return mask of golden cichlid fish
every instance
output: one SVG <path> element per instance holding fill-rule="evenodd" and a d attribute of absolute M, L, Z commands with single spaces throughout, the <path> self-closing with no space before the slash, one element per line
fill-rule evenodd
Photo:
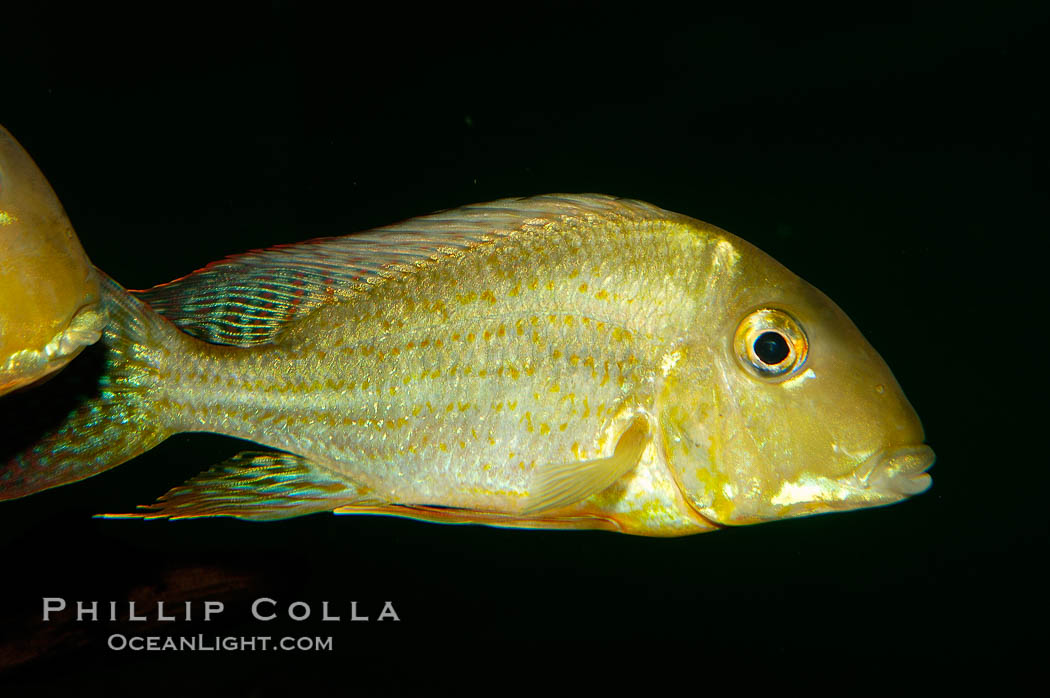
<path fill-rule="evenodd" d="M 28 385 L 61 368 L 86 346 L 98 340 L 106 319 L 100 306 L 100 279 L 81 246 L 58 198 L 31 158 L 6 129 L 0 126 L 0 394 Z"/>
<path fill-rule="evenodd" d="M 885 363 L 836 304 L 752 245 L 716 227 L 644 203 L 598 195 L 552 195 L 467 206 L 349 237 L 321 239 L 233 256 L 170 283 L 131 295 L 107 278 L 102 285 L 110 321 L 101 343 L 99 384 L 76 401 L 66 418 L 8 457 L 0 473 L 0 498 L 10 499 L 91 476 L 139 455 L 177 432 L 204 431 L 240 437 L 280 451 L 246 452 L 186 482 L 135 514 L 117 516 L 172 518 L 221 515 L 266 521 L 321 511 L 390 514 L 437 522 L 609 530 L 656 536 L 684 535 L 732 525 L 894 503 L 928 488 L 933 457 L 918 418 Z"/>

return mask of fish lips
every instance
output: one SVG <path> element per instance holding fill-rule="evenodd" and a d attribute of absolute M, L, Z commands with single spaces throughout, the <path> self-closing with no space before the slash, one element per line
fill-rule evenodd
<path fill-rule="evenodd" d="M 922 493 L 932 485 L 932 478 L 926 472 L 934 463 L 935 455 L 932 449 L 924 443 L 880 450 L 868 458 L 856 471 L 857 477 L 862 487 L 879 491 L 891 496 L 906 497 Z"/>

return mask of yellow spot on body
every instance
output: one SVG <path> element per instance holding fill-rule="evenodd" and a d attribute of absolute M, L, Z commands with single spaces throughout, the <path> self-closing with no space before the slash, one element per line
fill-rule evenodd
<path fill-rule="evenodd" d="M 444 452 L 447 452 L 448 448 L 446 443 L 442 442 L 440 443 L 439 444 L 439 449 Z"/>
<path fill-rule="evenodd" d="M 551 393 L 556 393 L 560 391 L 560 385 L 556 382 L 551 385 L 551 386 L 549 390 Z"/>
<path fill-rule="evenodd" d="M 492 336 L 492 334 L 489 330 L 485 330 L 483 334 L 483 339 L 487 341 L 491 340 Z"/>
<path fill-rule="evenodd" d="M 586 283 L 582 283 L 579 287 L 579 292 L 583 293 L 587 292 L 588 288 L 588 286 Z"/>
<path fill-rule="evenodd" d="M 552 358 L 555 360 L 560 359 L 562 355 L 561 351 L 557 349 L 555 349 L 552 354 Z"/>
<path fill-rule="evenodd" d="M 550 432 L 550 428 L 548 424 L 546 423 L 541 423 L 540 427 L 540 431 L 541 435 L 544 435 L 549 433 Z"/>

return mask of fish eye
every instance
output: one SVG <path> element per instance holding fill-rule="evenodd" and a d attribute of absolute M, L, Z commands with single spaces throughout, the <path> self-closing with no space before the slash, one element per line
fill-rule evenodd
<path fill-rule="evenodd" d="M 774 308 L 762 308 L 748 314 L 740 323 L 734 336 L 734 349 L 738 359 L 749 372 L 761 378 L 781 378 L 793 373 L 802 366 L 808 353 L 808 339 L 800 324 L 787 312 Z"/>

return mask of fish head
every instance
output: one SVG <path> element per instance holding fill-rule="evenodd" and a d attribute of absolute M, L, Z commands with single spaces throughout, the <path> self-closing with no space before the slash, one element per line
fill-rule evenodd
<path fill-rule="evenodd" d="M 732 286 L 720 292 L 721 303 L 703 303 L 699 324 L 713 329 L 696 335 L 678 374 L 670 377 L 663 398 L 664 442 L 670 468 L 686 500 L 703 517 L 718 524 L 735 525 L 889 504 L 927 490 L 932 480 L 925 471 L 933 464 L 934 452 L 925 444 L 922 424 L 887 365 L 843 311 L 825 295 L 749 244 L 739 240 L 733 244 L 738 255 L 724 282 Z"/>
<path fill-rule="evenodd" d="M 106 321 L 100 305 L 100 286 L 96 272 L 87 257 L 60 202 L 46 179 L 31 158 L 6 129 L 0 126 L 0 394 L 29 384 L 62 367 L 86 346 L 97 340 Z"/>

